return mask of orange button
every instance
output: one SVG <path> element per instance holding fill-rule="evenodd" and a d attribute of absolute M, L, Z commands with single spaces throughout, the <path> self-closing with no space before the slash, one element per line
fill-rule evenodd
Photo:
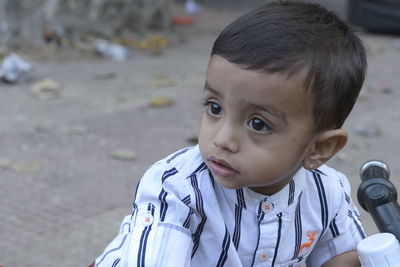
<path fill-rule="evenodd" d="M 264 253 L 260 253 L 259 255 L 259 259 L 263 261 L 267 260 L 268 258 L 268 254 Z"/>

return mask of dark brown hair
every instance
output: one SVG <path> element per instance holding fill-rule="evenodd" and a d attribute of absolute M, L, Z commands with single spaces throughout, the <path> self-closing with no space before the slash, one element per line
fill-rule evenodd
<path fill-rule="evenodd" d="M 234 21 L 223 30 L 214 43 L 211 55 L 219 55 L 232 63 L 241 65 L 244 69 L 257 70 L 262 70 L 268 73 L 284 73 L 289 77 L 302 71 L 307 70 L 304 86 L 312 92 L 314 104 L 313 109 L 316 130 L 340 128 L 351 111 L 358 96 L 364 80 L 367 65 L 365 50 L 361 41 L 356 35 L 351 27 L 339 19 L 336 15 L 317 4 L 285 1 L 265 5 L 253 10 Z"/>

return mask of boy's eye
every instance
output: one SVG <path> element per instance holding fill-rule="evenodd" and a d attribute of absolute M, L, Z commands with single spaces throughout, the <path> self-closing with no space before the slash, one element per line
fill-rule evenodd
<path fill-rule="evenodd" d="M 259 118 L 255 117 L 249 120 L 251 121 L 248 122 L 248 126 L 252 129 L 257 132 L 261 132 L 266 133 L 264 132 L 269 132 L 273 129 L 262 120 Z"/>
<path fill-rule="evenodd" d="M 208 113 L 215 116 L 216 115 L 221 115 L 222 111 L 222 107 L 217 103 L 216 102 L 208 101 L 207 104 L 207 109 Z"/>

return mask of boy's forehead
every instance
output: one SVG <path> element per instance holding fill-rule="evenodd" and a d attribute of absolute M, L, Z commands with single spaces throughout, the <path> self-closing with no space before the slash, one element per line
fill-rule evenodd
<path fill-rule="evenodd" d="M 284 114 L 278 117 L 285 117 L 284 111 L 288 105 L 293 107 L 287 110 L 295 110 L 308 113 L 313 109 L 313 103 L 310 91 L 305 89 L 305 73 L 301 72 L 290 76 L 286 73 L 269 73 L 263 70 L 252 70 L 246 69 L 242 66 L 230 62 L 219 56 L 213 56 L 210 60 L 205 85 L 205 89 L 215 95 L 219 95 L 223 96 L 228 93 L 232 96 L 236 95 L 237 103 L 246 103 L 252 106 L 267 107 L 276 114 Z"/>
<path fill-rule="evenodd" d="M 296 71 L 287 70 L 277 71 L 269 71 L 267 67 L 264 69 L 250 69 L 243 65 L 233 63 L 229 61 L 223 57 L 218 55 L 214 55 L 210 57 L 207 69 L 206 80 L 206 85 L 211 86 L 213 85 L 213 80 L 217 79 L 227 83 L 232 79 L 237 79 L 242 77 L 246 77 L 253 78 L 253 82 L 257 82 L 259 80 L 263 80 L 272 77 L 276 77 L 275 81 L 289 82 L 291 81 L 296 84 L 296 88 L 301 89 L 306 93 L 312 90 L 308 90 L 310 84 L 308 81 L 309 67 L 305 65 L 301 68 L 297 68 Z"/>

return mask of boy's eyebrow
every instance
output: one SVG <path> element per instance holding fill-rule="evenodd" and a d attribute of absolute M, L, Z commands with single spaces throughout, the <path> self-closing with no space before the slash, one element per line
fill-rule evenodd
<path fill-rule="evenodd" d="M 212 88 L 208 83 L 209 82 L 205 82 L 204 90 L 207 90 L 211 92 L 216 95 L 220 96 L 221 94 L 220 92 Z"/>
<path fill-rule="evenodd" d="M 286 114 L 285 116 L 285 114 L 274 107 L 269 105 L 261 105 L 250 103 L 250 105 L 257 109 L 260 109 L 282 120 L 287 124 Z"/>

